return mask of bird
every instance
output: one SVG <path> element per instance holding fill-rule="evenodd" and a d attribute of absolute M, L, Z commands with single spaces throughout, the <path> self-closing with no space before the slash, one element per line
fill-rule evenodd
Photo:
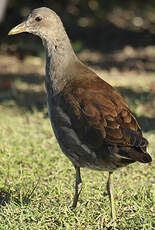
<path fill-rule="evenodd" d="M 111 220 L 116 221 L 116 214 L 113 190 L 113 172 L 118 169 L 126 166 L 137 161 L 141 163 L 148 163 L 153 160 L 147 150 L 148 146 L 148 141 L 143 136 L 142 131 L 136 119 L 124 99 L 118 91 L 100 77 L 89 67 L 81 61 L 74 52 L 70 41 L 60 17 L 51 9 L 45 7 L 41 7 L 31 11 L 27 18 L 21 23 L 10 30 L 9 35 L 19 34 L 17 33 L 27 32 L 39 36 L 42 40 L 46 53 L 46 71 L 45 82 L 47 94 L 47 100 L 48 112 L 52 127 L 57 140 L 62 151 L 69 159 L 72 163 L 75 169 L 76 174 L 75 185 L 75 193 L 73 199 L 73 209 L 77 206 L 78 199 L 82 189 L 82 182 L 80 169 L 85 167 L 93 170 L 108 171 L 107 189 L 109 197 L 111 209 Z"/>

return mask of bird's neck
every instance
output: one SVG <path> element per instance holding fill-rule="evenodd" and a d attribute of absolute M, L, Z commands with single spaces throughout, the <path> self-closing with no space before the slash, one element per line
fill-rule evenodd
<path fill-rule="evenodd" d="M 68 82 L 69 81 L 73 78 L 72 69 L 76 62 L 80 62 L 79 61 L 73 50 L 67 35 L 63 33 L 63 40 L 62 37 L 59 39 L 52 39 L 48 42 L 45 41 L 44 44 L 46 51 L 46 85 L 48 85 L 47 90 L 51 90 L 54 94 L 56 94 L 63 90 L 63 89 Z"/>

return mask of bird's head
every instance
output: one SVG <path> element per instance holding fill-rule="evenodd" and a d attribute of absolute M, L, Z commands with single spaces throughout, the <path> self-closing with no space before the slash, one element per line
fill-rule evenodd
<path fill-rule="evenodd" d="M 55 12 L 50 9 L 45 7 L 41 7 L 33 10 L 24 21 L 12 29 L 10 30 L 8 34 L 11 35 L 18 34 L 24 32 L 28 32 L 38 36 L 43 39 L 45 39 L 48 37 L 53 37 L 58 35 L 56 34 L 60 34 L 60 28 L 62 27 L 62 23 L 59 17 Z"/>

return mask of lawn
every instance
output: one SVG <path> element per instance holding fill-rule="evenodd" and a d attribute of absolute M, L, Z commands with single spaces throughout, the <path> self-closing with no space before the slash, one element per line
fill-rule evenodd
<path fill-rule="evenodd" d="M 100 172 L 82 168 L 81 172 L 83 180 L 83 188 L 77 208 L 72 211 L 70 207 L 72 202 L 74 192 L 75 172 L 70 162 L 61 152 L 53 133 L 47 113 L 45 89 L 44 88 L 44 64 L 41 59 L 31 57 L 22 61 L 16 60 L 15 57 L 5 57 L 1 58 L 0 93 L 0 131 L 1 135 L 0 154 L 0 230 L 14 229 L 33 230 L 44 230 L 48 229 L 57 230 L 108 230 L 112 229 L 125 230 L 155 230 L 155 188 L 153 184 L 155 181 L 153 169 L 155 164 L 144 164 L 136 163 L 115 172 L 114 177 L 115 197 L 117 212 L 117 221 L 116 226 L 111 226 L 110 221 L 110 205 L 106 190 L 107 172 Z M 154 159 L 155 156 L 155 114 L 154 110 L 155 104 L 155 83 L 153 74 L 144 72 L 138 73 L 133 71 L 120 72 L 114 69 L 108 72 L 98 68 L 98 73 L 107 81 L 118 88 L 119 91 L 123 94 L 137 118 L 143 129 L 145 137 L 150 141 L 149 151 Z M 5 59 L 7 59 L 7 66 Z"/>

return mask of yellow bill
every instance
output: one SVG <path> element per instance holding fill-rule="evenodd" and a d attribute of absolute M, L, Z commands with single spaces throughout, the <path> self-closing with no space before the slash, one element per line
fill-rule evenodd
<path fill-rule="evenodd" d="M 27 26 L 26 27 L 26 22 L 25 21 L 21 23 L 10 30 L 8 34 L 9 35 L 20 34 L 18 33 L 26 32 Z"/>

